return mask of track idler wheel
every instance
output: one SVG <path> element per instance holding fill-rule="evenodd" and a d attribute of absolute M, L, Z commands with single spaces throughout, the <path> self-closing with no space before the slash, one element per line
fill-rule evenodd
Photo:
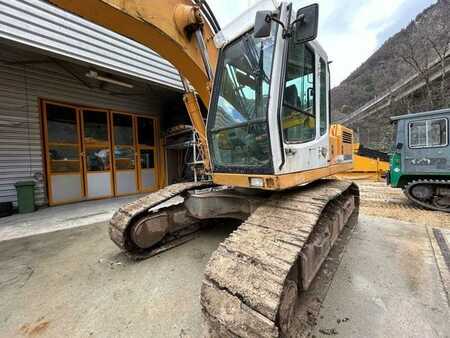
<path fill-rule="evenodd" d="M 417 181 L 413 181 L 404 187 L 404 192 L 407 198 L 416 204 L 428 209 L 445 212 L 450 212 L 450 181 L 446 180 L 419 180 Z"/>
<path fill-rule="evenodd" d="M 142 218 L 131 227 L 130 231 L 130 235 L 131 239 L 136 246 L 142 249 L 146 249 L 150 248 L 162 240 L 167 233 L 168 233 L 169 225 L 168 215 L 164 213 L 164 214 L 157 215 L 152 217 Z"/>
<path fill-rule="evenodd" d="M 289 336 L 290 329 L 292 320 L 295 318 L 295 311 L 297 303 L 299 298 L 299 294 L 300 290 L 298 277 L 299 275 L 298 263 L 294 265 L 294 266 L 289 273 L 284 285 L 279 307 L 278 314 L 278 323 L 283 337 Z"/>

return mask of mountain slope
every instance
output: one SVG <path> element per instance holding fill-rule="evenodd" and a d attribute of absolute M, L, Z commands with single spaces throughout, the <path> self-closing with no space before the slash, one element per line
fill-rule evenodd
<path fill-rule="evenodd" d="M 437 58 L 439 52 L 447 51 L 443 46 L 448 46 L 450 39 L 450 0 L 440 0 L 435 4 L 429 7 L 421 13 L 404 29 L 389 39 L 366 61 L 338 86 L 332 90 L 332 112 L 335 120 L 352 112 L 374 98 L 384 93 L 393 85 L 399 81 L 406 78 L 421 69 L 426 69 L 425 65 Z"/>

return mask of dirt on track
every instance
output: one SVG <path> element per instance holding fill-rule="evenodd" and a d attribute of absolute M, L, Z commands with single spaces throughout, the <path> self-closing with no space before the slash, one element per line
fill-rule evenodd
<path fill-rule="evenodd" d="M 367 215 L 391 218 L 407 222 L 436 226 L 450 226 L 450 213 L 441 212 L 428 210 L 416 205 L 407 199 L 401 189 L 395 189 L 388 186 L 383 182 L 356 181 L 360 188 L 361 198 L 361 204 L 360 208 L 361 212 Z"/>

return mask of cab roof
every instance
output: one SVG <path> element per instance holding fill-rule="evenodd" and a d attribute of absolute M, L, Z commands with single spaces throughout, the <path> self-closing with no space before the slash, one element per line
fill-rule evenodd
<path fill-rule="evenodd" d="M 439 110 L 424 112 L 408 114 L 399 116 L 391 117 L 391 121 L 395 121 L 399 120 L 416 118 L 421 117 L 426 117 L 443 114 L 444 113 L 450 113 L 450 109 L 443 109 Z"/>
<path fill-rule="evenodd" d="M 265 10 L 269 10 L 273 11 L 283 4 L 291 3 L 292 0 L 281 1 L 279 0 L 260 0 L 227 25 L 213 37 L 216 48 L 220 49 L 226 46 L 239 37 L 253 28 L 256 14 L 258 11 Z M 309 42 L 313 46 L 317 53 L 328 61 L 328 55 L 317 39 Z M 298 6 L 303 7 L 316 2 L 312 0 L 302 0 L 301 5 L 297 4 Z M 294 15 L 293 11 L 292 15 Z"/>

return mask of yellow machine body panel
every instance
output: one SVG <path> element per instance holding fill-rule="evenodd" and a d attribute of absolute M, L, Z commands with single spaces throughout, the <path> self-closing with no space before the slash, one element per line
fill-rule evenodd
<path fill-rule="evenodd" d="M 352 144 L 353 134 L 352 130 L 344 126 L 335 124 L 331 126 L 329 139 L 331 152 L 328 166 L 304 171 L 280 175 L 255 175 L 237 174 L 213 173 L 213 182 L 220 185 L 234 186 L 244 188 L 255 188 L 278 191 L 309 183 L 319 179 L 329 177 L 341 173 L 351 172 L 354 168 L 354 164 L 351 159 L 353 155 Z M 258 181 L 258 185 L 252 184 L 252 181 Z"/>
<path fill-rule="evenodd" d="M 379 181 L 383 179 L 384 175 L 389 171 L 389 162 L 383 160 L 379 158 L 374 158 L 363 156 L 358 154 L 361 145 L 357 143 L 353 145 L 353 169 L 348 172 L 344 172 L 334 175 L 338 178 L 342 179 L 363 180 Z"/>
<path fill-rule="evenodd" d="M 294 187 L 310 183 L 317 180 L 335 175 L 336 173 L 340 173 L 346 171 L 350 171 L 353 167 L 353 163 L 346 163 L 342 164 L 337 164 L 317 169 L 312 169 L 307 171 L 281 175 L 256 175 L 234 174 L 213 173 L 213 181 L 215 184 L 232 186 L 244 188 L 254 188 L 277 191 L 284 190 Z M 252 185 L 252 180 L 260 178 L 263 182 L 263 186 L 258 186 Z"/>

